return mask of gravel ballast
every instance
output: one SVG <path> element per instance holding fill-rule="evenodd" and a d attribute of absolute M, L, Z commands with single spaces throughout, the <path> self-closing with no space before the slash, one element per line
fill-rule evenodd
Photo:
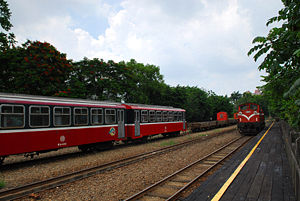
<path fill-rule="evenodd" d="M 79 154 L 78 156 L 56 161 L 55 160 L 38 163 L 31 166 L 27 166 L 17 169 L 13 168 L 10 170 L 2 170 L 1 173 L 4 178 L 6 186 L 5 189 L 30 183 L 66 173 L 101 164 L 153 150 L 197 137 L 206 138 L 212 135 L 217 136 L 208 140 L 198 143 L 161 155 L 130 165 L 81 180 L 43 192 L 37 193 L 38 197 L 43 200 L 122 200 L 158 181 L 164 177 L 187 165 L 193 161 L 202 157 L 232 140 L 241 135 L 233 129 L 236 128 L 233 126 L 226 128 L 186 135 L 181 137 L 165 139 L 153 142 L 131 146 L 119 148 L 101 152 L 85 154 Z M 71 148 L 59 151 L 61 152 L 76 152 L 78 148 Z M 223 135 L 215 134 L 226 131 L 228 132 Z M 28 198 L 23 199 L 28 201 Z"/>

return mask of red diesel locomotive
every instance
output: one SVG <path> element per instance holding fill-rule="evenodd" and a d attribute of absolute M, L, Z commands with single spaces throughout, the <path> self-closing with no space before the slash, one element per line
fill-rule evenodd
<path fill-rule="evenodd" d="M 260 105 L 253 103 L 247 103 L 239 105 L 238 115 L 238 129 L 240 133 L 245 134 L 256 134 L 262 130 L 265 126 L 264 114 L 262 109 Z"/>
<path fill-rule="evenodd" d="M 6 156 L 17 154 L 23 154 L 32 155 L 67 147 L 75 146 L 84 151 L 92 149 L 101 149 L 113 144 L 114 141 L 126 141 L 138 139 L 146 139 L 147 137 L 159 134 L 170 135 L 177 135 L 182 131 L 186 131 L 185 110 L 171 107 L 134 104 L 124 104 L 120 103 L 77 99 L 49 97 L 8 94 L 0 93 L 0 165 Z"/>

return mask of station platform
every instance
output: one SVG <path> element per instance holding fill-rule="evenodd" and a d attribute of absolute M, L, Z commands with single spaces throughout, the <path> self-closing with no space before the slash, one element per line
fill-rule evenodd
<path fill-rule="evenodd" d="M 291 173 L 283 143 L 281 131 L 278 123 L 275 123 L 267 133 L 249 159 L 225 191 L 218 199 L 222 201 L 230 201 L 259 200 L 263 201 L 268 200 L 277 201 L 294 201 L 296 200 L 292 185 Z M 241 163 L 266 132 L 266 129 L 256 136 L 241 150 L 233 155 L 231 159 L 225 163 L 222 167 L 212 175 L 195 190 L 188 197 L 183 200 L 187 201 L 193 201 L 212 200 L 216 194 L 220 195 L 219 191 L 228 180 L 238 168 Z"/>

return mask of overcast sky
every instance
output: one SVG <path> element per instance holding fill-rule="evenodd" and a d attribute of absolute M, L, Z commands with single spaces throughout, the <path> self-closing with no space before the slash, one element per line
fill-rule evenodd
<path fill-rule="evenodd" d="M 251 42 L 254 37 L 267 34 L 269 29 L 265 24 L 269 18 L 276 16 L 278 12 L 283 6 L 280 0 L 62 0 L 8 0 L 9 5 L 12 15 L 11 21 L 14 26 L 12 30 L 18 41 L 22 43 L 29 39 L 49 42 L 61 52 L 67 54 L 68 59 L 78 61 L 86 57 L 90 59 L 101 58 L 105 60 L 128 61 L 132 58 L 139 62 L 159 66 L 165 81 L 168 85 L 195 86 L 212 91 L 219 95 L 230 95 L 234 91 L 244 92 L 248 91 L 254 92 L 255 88 L 264 84 L 260 80 L 263 73 L 258 71 L 257 67 L 260 62 L 255 63 L 252 57 L 248 57 L 247 53 L 252 46 Z"/>

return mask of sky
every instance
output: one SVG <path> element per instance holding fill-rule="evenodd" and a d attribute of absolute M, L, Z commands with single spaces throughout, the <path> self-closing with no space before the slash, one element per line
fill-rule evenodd
<path fill-rule="evenodd" d="M 62 53 L 66 53 L 68 59 L 78 61 L 86 57 L 90 59 L 97 58 L 118 62 L 133 59 L 140 63 L 156 65 L 160 68 L 160 72 L 164 77 L 165 83 L 171 86 L 195 86 L 220 95 L 229 95 L 236 90 L 242 93 L 246 91 L 254 92 L 257 86 L 264 85 L 260 76 L 266 74 L 257 69 L 261 61 L 254 62 L 252 56 L 248 57 L 247 53 L 253 45 L 252 40 L 257 36 L 266 36 L 271 27 L 266 27 L 267 20 L 277 15 L 279 10 L 283 7 L 281 0 L 146 0 L 21 0 L 7 0 L 12 13 L 11 20 L 13 26 L 12 31 L 20 45 L 28 39 L 33 41 L 37 40 L 49 42 Z"/>

